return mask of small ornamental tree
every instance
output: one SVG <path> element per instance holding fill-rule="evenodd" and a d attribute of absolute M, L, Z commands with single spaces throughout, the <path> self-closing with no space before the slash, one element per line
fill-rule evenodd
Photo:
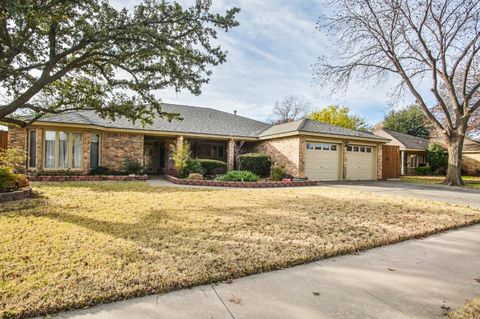
<path fill-rule="evenodd" d="M 189 164 L 191 160 L 191 155 L 190 146 L 187 141 L 182 141 L 184 142 L 172 144 L 170 147 L 170 151 L 175 170 L 179 177 L 182 177 Z"/>
<path fill-rule="evenodd" d="M 428 150 L 428 161 L 432 171 L 435 174 L 444 174 L 448 165 L 448 154 L 445 148 L 443 148 L 440 144 L 434 143 L 433 143 L 429 145 Z"/>

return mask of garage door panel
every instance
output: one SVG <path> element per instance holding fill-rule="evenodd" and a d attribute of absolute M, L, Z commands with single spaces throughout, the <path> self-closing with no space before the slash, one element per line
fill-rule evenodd
<path fill-rule="evenodd" d="M 305 155 L 305 174 L 309 179 L 314 180 L 323 181 L 338 180 L 339 173 L 340 147 L 336 144 L 319 143 L 307 142 L 307 147 Z"/>
<path fill-rule="evenodd" d="M 370 180 L 374 179 L 374 172 L 376 156 L 376 151 L 375 147 L 368 146 L 362 145 L 351 145 L 347 147 L 346 158 L 347 163 L 346 168 L 346 180 Z"/>

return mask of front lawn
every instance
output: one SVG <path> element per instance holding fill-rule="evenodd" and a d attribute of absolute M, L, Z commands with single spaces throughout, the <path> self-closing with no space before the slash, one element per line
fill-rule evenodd
<path fill-rule="evenodd" d="M 426 184 L 442 184 L 445 178 L 444 176 L 401 176 L 400 179 L 405 182 L 413 183 Z M 463 179 L 465 183 L 465 187 L 469 188 L 473 188 L 480 189 L 480 176 L 462 176 Z"/>
<path fill-rule="evenodd" d="M 466 303 L 466 304 L 455 311 L 448 314 L 447 318 L 450 319 L 476 319 L 480 318 L 480 297 L 478 297 L 474 299 Z"/>
<path fill-rule="evenodd" d="M 480 222 L 480 210 L 464 207 L 350 190 L 325 187 L 293 189 L 258 189 L 254 190 L 166 188 L 154 188 L 139 182 L 78 182 L 68 183 L 34 184 L 34 189 L 41 193 L 40 198 L 8 203 L 0 205 L 0 317 L 18 316 L 23 317 L 94 305 L 99 303 L 168 291 L 285 267 L 437 232 L 450 228 Z"/>

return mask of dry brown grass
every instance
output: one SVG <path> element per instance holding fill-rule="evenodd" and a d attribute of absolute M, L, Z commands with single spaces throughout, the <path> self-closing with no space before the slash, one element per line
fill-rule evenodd
<path fill-rule="evenodd" d="M 0 205 L 0 316 L 30 316 L 86 306 L 104 302 L 162 292 L 290 266 L 331 256 L 365 249 L 480 221 L 480 211 L 470 208 L 403 198 L 396 198 L 363 192 L 325 187 L 293 189 L 224 190 L 207 189 L 153 188 L 144 183 L 124 182 L 35 184 L 34 189 L 40 192 L 41 198 Z"/>
<path fill-rule="evenodd" d="M 405 182 L 415 183 L 422 184 L 441 184 L 445 181 L 445 176 L 401 176 L 400 179 Z M 466 188 L 471 188 L 476 189 L 480 188 L 480 176 L 462 176 Z"/>
<path fill-rule="evenodd" d="M 448 314 L 447 317 L 449 319 L 479 319 L 480 317 L 480 297 L 478 297 L 470 301 L 460 308 L 455 311 Z"/>

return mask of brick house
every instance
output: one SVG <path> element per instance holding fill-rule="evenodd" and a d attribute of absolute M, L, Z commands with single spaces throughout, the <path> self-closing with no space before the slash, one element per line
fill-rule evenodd
<path fill-rule="evenodd" d="M 382 145 L 390 140 L 365 132 L 355 131 L 307 119 L 278 125 L 272 125 L 237 115 L 207 108 L 180 105 L 164 104 L 163 111 L 180 114 L 183 119 L 170 121 L 160 118 L 155 119 L 152 124 L 142 127 L 141 123 L 133 123 L 121 117 L 115 121 L 103 119 L 91 111 L 72 112 L 46 117 L 25 128 L 10 128 L 9 133 L 9 145 L 24 148 L 28 153 L 24 166 L 28 172 L 69 171 L 86 174 L 90 169 L 100 166 L 121 170 L 126 159 L 134 159 L 143 163 L 148 174 L 161 174 L 171 163 L 169 159 L 169 146 L 178 141 L 187 140 L 191 146 L 193 158 L 219 159 L 226 162 L 229 170 L 234 168 L 235 147 L 242 142 L 242 151 L 266 152 L 274 161 L 285 165 L 289 174 L 299 177 L 306 177 L 312 180 L 365 180 L 380 179 L 382 175 Z"/>

